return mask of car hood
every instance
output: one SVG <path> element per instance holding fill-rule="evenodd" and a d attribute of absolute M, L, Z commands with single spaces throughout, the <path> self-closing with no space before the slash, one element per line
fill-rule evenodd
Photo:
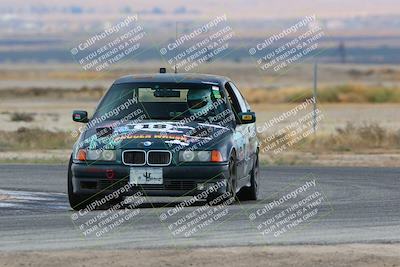
<path fill-rule="evenodd" d="M 87 130 L 82 137 L 81 142 L 83 146 L 92 149 L 106 148 L 107 149 L 172 149 L 176 150 L 185 149 L 210 149 L 233 131 L 231 129 L 220 125 L 197 122 L 187 122 L 187 123 L 168 121 L 147 121 L 139 123 L 126 123 L 115 126 L 116 121 L 107 121 Z"/>

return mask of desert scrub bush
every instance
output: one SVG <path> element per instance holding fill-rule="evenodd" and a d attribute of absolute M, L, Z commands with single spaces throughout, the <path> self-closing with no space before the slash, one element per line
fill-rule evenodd
<path fill-rule="evenodd" d="M 21 150 L 50 149 L 64 149 L 71 148 L 73 144 L 74 140 L 70 133 L 66 132 L 54 132 L 46 130 L 35 128 L 32 129 L 28 128 L 22 127 L 15 131 L 0 131 L 0 151 Z"/>
<path fill-rule="evenodd" d="M 15 112 L 10 114 L 10 120 L 16 122 L 21 121 L 28 122 L 32 122 L 34 119 L 34 115 L 32 114 L 21 112 Z"/>

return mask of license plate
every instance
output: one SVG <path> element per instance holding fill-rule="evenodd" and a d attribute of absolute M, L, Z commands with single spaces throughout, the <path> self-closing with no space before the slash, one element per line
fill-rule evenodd
<path fill-rule="evenodd" d="M 162 168 L 139 167 L 133 167 L 135 168 L 130 168 L 130 184 L 140 185 L 143 184 L 163 184 L 163 173 Z"/>

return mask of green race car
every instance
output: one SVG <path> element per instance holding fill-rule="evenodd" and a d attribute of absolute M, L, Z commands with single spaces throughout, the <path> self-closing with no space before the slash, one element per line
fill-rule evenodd
<path fill-rule="evenodd" d="M 85 123 L 80 129 L 81 134 L 74 146 L 68 169 L 68 194 L 71 207 L 76 210 L 83 209 L 96 199 L 106 195 L 118 192 L 110 201 L 120 201 L 125 197 L 140 192 L 148 196 L 196 196 L 211 201 L 226 193 L 233 199 L 248 200 L 256 200 L 258 190 L 258 161 L 259 143 L 256 135 L 255 114 L 232 81 L 228 78 L 219 76 L 199 74 L 174 74 L 160 73 L 149 75 L 136 75 L 123 77 L 115 81 L 100 102 L 93 115 L 90 119 L 86 111 L 73 111 L 73 121 Z"/>

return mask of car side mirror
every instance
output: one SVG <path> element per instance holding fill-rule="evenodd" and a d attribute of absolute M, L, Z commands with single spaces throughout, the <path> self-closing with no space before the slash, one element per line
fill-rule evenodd
<path fill-rule="evenodd" d="M 254 123 L 256 120 L 256 116 L 255 112 L 247 111 L 249 112 L 239 112 L 238 115 L 238 119 L 239 119 L 238 123 L 241 124 L 245 124 Z"/>
<path fill-rule="evenodd" d="M 89 121 L 88 116 L 88 115 L 87 111 L 79 110 L 74 110 L 72 116 L 73 121 L 83 123 L 87 123 Z"/>

